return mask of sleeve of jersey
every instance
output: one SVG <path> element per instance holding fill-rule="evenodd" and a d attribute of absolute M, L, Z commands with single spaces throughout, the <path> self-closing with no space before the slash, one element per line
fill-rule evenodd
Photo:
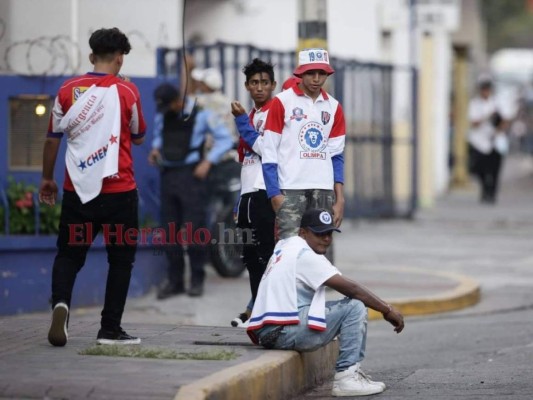
<path fill-rule="evenodd" d="M 154 118 L 154 122 L 153 137 L 151 147 L 152 145 L 152 149 L 161 149 L 163 144 L 162 140 L 163 120 L 164 118 L 163 114 L 158 112 L 155 116 Z"/>
<path fill-rule="evenodd" d="M 212 123 L 207 122 L 208 130 L 210 130 L 213 136 L 214 142 L 213 146 L 206 157 L 207 160 L 214 164 L 218 163 L 224 154 L 233 147 L 233 138 L 231 133 L 222 119 L 214 116 L 212 110 L 204 110 L 206 121 L 217 121 L 216 126 Z"/>
<path fill-rule="evenodd" d="M 269 198 L 277 195 L 281 193 L 279 185 L 278 172 L 278 150 L 281 140 L 281 136 L 284 124 L 284 117 L 285 113 L 284 106 L 277 97 L 273 99 L 266 121 L 262 143 L 263 147 L 262 152 L 262 165 L 263 173 L 267 194 Z"/>
<path fill-rule="evenodd" d="M 60 138 L 63 136 L 63 132 L 59 130 L 58 126 L 64 114 L 63 109 L 61 105 L 59 100 L 59 96 L 56 96 L 52 110 L 50 116 L 47 137 L 56 138 Z"/>
<path fill-rule="evenodd" d="M 341 105 L 338 103 L 334 118 L 333 126 L 329 136 L 328 143 L 328 149 L 331 157 L 344 153 L 345 141 L 346 127 L 344 115 Z"/>
<path fill-rule="evenodd" d="M 243 114 L 235 118 L 235 120 L 240 136 L 245 142 L 249 147 L 253 149 L 255 143 L 260 136 L 260 135 L 253 127 L 250 123 L 249 115 Z"/>
<path fill-rule="evenodd" d="M 339 154 L 337 155 L 332 157 L 334 180 L 335 183 L 340 183 L 344 184 L 344 156 L 343 154 Z"/>
<path fill-rule="evenodd" d="M 135 90 L 136 98 L 135 102 L 132 107 L 132 115 L 130 123 L 131 138 L 135 139 L 142 138 L 146 132 L 146 123 L 143 115 L 141 102 L 139 93 Z"/>

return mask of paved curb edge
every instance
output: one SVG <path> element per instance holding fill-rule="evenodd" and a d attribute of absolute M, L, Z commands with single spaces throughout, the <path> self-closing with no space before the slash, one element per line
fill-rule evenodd
<path fill-rule="evenodd" d="M 299 353 L 294 351 L 268 350 L 263 354 L 255 359 L 223 370 L 181 387 L 173 400 L 194 400 L 277 399 L 289 398 L 315 386 L 331 378 L 338 352 L 338 343 L 335 341 L 318 350 L 310 353 Z"/>

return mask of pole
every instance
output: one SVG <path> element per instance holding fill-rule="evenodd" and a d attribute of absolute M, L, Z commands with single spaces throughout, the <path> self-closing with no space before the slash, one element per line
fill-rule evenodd
<path fill-rule="evenodd" d="M 326 0 L 299 0 L 298 7 L 299 20 L 298 25 L 298 51 L 308 48 L 327 48 L 327 9 Z"/>
<path fill-rule="evenodd" d="M 468 166 L 468 159 L 467 142 L 466 138 L 468 129 L 468 118 L 467 114 L 468 106 L 468 91 L 467 87 L 468 73 L 468 49 L 465 47 L 456 47 L 454 53 L 454 89 L 453 87 L 454 98 L 452 107 L 453 113 L 453 122 L 454 130 L 452 147 L 454 159 L 452 173 L 452 187 L 463 187 L 468 186 L 469 181 Z"/>
<path fill-rule="evenodd" d="M 418 155 L 419 151 L 418 146 L 418 92 L 419 88 L 418 75 L 418 70 L 416 60 L 417 47 L 416 44 L 417 37 L 415 7 L 415 0 L 409 0 L 409 63 L 411 71 L 411 119 L 412 141 L 412 174 L 411 179 L 412 183 L 412 187 L 410 203 L 410 211 L 409 213 L 412 217 L 418 208 L 419 185 L 418 174 Z"/>

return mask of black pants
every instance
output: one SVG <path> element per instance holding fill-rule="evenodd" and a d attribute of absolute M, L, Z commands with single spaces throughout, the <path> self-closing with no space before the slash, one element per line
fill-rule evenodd
<path fill-rule="evenodd" d="M 162 222 L 168 238 L 176 235 L 180 228 L 185 229 L 174 243 L 165 244 L 165 251 L 168 261 L 168 279 L 171 284 L 180 289 L 184 288 L 185 254 L 185 246 L 191 269 L 191 286 L 203 285 L 205 277 L 204 265 L 206 261 L 206 220 L 208 200 L 206 182 L 193 177 L 194 165 L 175 168 L 165 168 L 161 174 L 161 204 Z"/>
<path fill-rule="evenodd" d="M 87 252 L 98 233 L 102 231 L 106 245 L 109 268 L 107 278 L 104 306 L 101 315 L 101 327 L 108 330 L 117 330 L 120 326 L 130 282 L 137 244 L 138 220 L 138 194 L 136 189 L 128 192 L 107 194 L 101 194 L 86 204 L 82 204 L 76 193 L 65 191 L 63 195 L 62 206 L 57 244 L 58 251 L 54 262 L 52 276 L 52 306 L 64 301 L 70 307 L 72 292 L 77 274 L 85 263 Z"/>
<path fill-rule="evenodd" d="M 492 202 L 496 201 L 498 190 L 499 177 L 503 156 L 495 150 L 488 154 L 481 153 L 472 147 L 471 148 L 470 156 L 474 158 L 474 169 L 473 171 L 479 180 L 481 189 L 480 200 L 483 202 Z"/>
<path fill-rule="evenodd" d="M 243 252 L 242 254 L 243 262 L 249 273 L 250 285 L 252 296 L 252 300 L 255 301 L 259 285 L 267 264 L 275 246 L 274 230 L 275 232 L 275 214 L 272 208 L 271 202 L 268 198 L 265 190 L 258 191 L 242 195 L 239 203 L 238 218 L 238 227 L 243 229 Z"/>

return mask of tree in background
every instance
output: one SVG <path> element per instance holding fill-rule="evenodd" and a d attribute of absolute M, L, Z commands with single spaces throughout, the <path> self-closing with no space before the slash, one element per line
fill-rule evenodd
<path fill-rule="evenodd" d="M 533 0 L 482 0 L 481 3 L 484 16 L 486 21 L 487 37 L 487 48 L 490 54 L 502 48 L 514 47 L 525 48 L 533 48 Z"/>

